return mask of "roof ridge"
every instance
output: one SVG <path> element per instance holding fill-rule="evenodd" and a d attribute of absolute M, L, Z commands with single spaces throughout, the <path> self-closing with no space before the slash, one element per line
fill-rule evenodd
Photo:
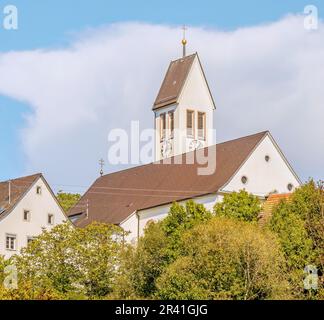
<path fill-rule="evenodd" d="M 171 64 L 173 62 L 176 62 L 184 59 L 189 58 L 193 56 L 198 55 L 198 54 L 196 51 L 195 53 L 188 55 L 184 57 L 181 57 L 177 59 L 173 60 L 171 60 Z"/>
<path fill-rule="evenodd" d="M 42 173 L 37 173 L 35 174 L 29 175 L 16 178 L 4 180 L 2 181 L 0 181 L 0 183 L 6 183 L 10 181 L 22 180 L 23 179 L 34 177 L 38 176 L 42 176 Z"/>

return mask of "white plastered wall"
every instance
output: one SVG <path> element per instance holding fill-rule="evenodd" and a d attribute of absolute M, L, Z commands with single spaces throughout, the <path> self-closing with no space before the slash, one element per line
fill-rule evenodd
<path fill-rule="evenodd" d="M 126 231 L 130 232 L 126 239 L 130 242 L 134 243 L 137 239 L 138 233 L 138 225 L 139 227 L 139 235 L 142 236 L 145 228 L 148 222 L 153 221 L 160 221 L 166 217 L 172 204 L 168 204 L 148 209 L 141 210 L 136 214 L 131 215 L 127 220 L 120 225 Z M 211 194 L 203 196 L 193 199 L 196 203 L 203 204 L 208 210 L 212 211 L 214 206 L 216 202 L 221 202 L 224 196 L 217 194 Z M 183 205 L 187 202 L 185 201 L 178 202 Z M 139 221 L 137 220 L 139 216 Z"/>
<path fill-rule="evenodd" d="M 26 246 L 28 237 L 35 237 L 42 233 L 43 228 L 48 229 L 67 220 L 61 208 L 58 204 L 42 178 L 39 178 L 37 182 L 33 186 L 25 195 L 12 211 L 0 221 L 0 255 L 4 255 L 6 259 L 15 254 L 17 254 L 21 248 Z M 6 249 L 6 234 L 16 235 L 16 250 L 12 251 Z M 24 221 L 23 216 L 24 210 L 30 210 L 30 221 Z M 54 214 L 54 225 L 48 225 L 48 214 Z M 36 186 L 41 186 L 41 195 L 36 194 Z"/>
<path fill-rule="evenodd" d="M 290 192 L 287 187 L 291 183 L 295 188 L 300 186 L 300 182 L 281 153 L 274 143 L 270 135 L 268 134 L 257 147 L 248 159 L 229 182 L 222 190 L 228 192 L 238 191 L 244 189 L 251 193 L 261 196 L 266 196 L 271 192 L 276 191 L 279 193 L 286 193 Z M 244 175 L 248 180 L 246 184 L 243 184 L 241 180 Z M 265 159 L 266 155 L 270 158 L 269 163 Z"/>

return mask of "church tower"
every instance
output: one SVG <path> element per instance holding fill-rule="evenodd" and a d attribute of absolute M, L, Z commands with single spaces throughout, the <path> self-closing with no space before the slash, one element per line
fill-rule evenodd
<path fill-rule="evenodd" d="M 185 48 L 186 40 L 183 40 L 183 57 L 170 63 L 169 67 L 157 97 L 153 106 L 153 111 L 155 115 L 155 129 L 156 133 L 155 142 L 155 159 L 156 161 L 191 151 L 211 145 L 214 137 L 213 124 L 213 112 L 215 109 L 215 104 L 204 73 L 199 57 L 197 53 L 186 56 Z"/>

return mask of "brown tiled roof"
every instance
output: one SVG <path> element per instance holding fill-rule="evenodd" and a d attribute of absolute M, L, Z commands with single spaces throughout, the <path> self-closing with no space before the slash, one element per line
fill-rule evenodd
<path fill-rule="evenodd" d="M 154 104 L 153 109 L 154 110 L 170 104 L 176 103 L 186 80 L 194 60 L 197 54 L 193 54 L 177 60 L 171 62 L 157 97 Z"/>
<path fill-rule="evenodd" d="M 9 181 L 0 182 L 0 218 L 5 214 L 9 212 L 19 201 L 22 197 L 30 188 L 34 183 L 37 180 L 41 177 L 40 173 L 36 174 L 11 180 L 11 200 L 9 205 Z"/>
<path fill-rule="evenodd" d="M 69 211 L 68 215 L 71 216 L 86 212 L 86 208 L 88 203 L 88 218 L 84 217 L 77 221 L 77 225 L 84 226 L 94 221 L 107 223 L 118 224 L 122 222 L 133 213 L 138 210 L 157 206 L 216 192 L 226 184 L 241 166 L 254 149 L 265 136 L 268 132 L 264 132 L 253 135 L 222 143 L 197 151 L 206 154 L 215 154 L 216 148 L 216 173 L 209 175 L 198 175 L 197 170 L 200 166 L 195 160 L 194 164 L 171 164 L 153 163 L 106 175 L 97 179 L 87 192 L 83 196 L 78 204 Z M 185 154 L 171 159 L 173 162 L 180 157 L 184 158 L 190 154 Z"/>
<path fill-rule="evenodd" d="M 269 220 L 275 207 L 282 201 L 286 201 L 290 199 L 292 195 L 291 193 L 286 193 L 284 194 L 273 194 L 269 196 L 265 202 L 264 202 L 262 211 L 259 217 L 259 221 L 261 225 L 265 225 Z"/>

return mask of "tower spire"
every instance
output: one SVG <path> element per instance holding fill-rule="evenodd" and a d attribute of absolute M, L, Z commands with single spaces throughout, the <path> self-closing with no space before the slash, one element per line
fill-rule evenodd
<path fill-rule="evenodd" d="M 187 29 L 185 25 L 184 24 L 182 28 L 183 30 L 183 37 L 182 41 L 183 49 L 183 57 L 186 57 L 186 47 L 187 43 L 186 36 L 186 31 Z"/>

